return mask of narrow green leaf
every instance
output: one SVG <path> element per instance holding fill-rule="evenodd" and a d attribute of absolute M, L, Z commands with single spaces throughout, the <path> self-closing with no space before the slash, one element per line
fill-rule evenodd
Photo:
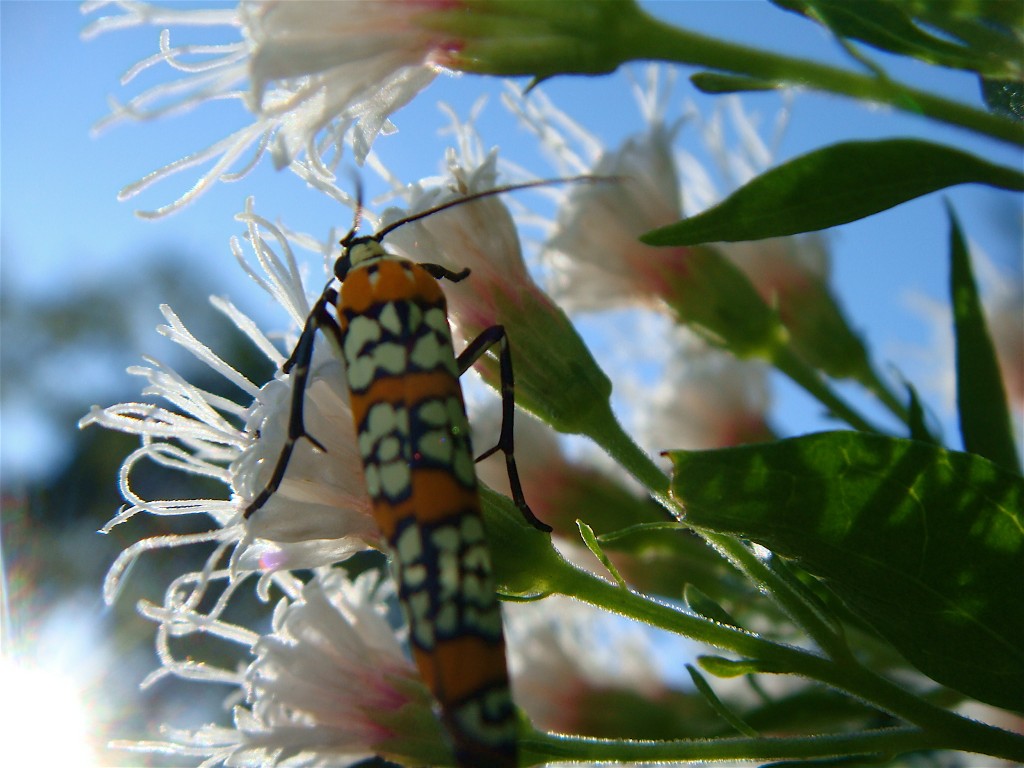
<path fill-rule="evenodd" d="M 1008 118 L 1018 120 L 1024 120 L 1024 80 L 980 78 L 980 83 L 983 97 L 986 103 L 991 110 Z"/>
<path fill-rule="evenodd" d="M 932 0 L 917 6 L 915 14 L 917 23 L 986 56 L 993 62 L 1001 62 L 1007 69 L 1007 74 L 1019 80 L 1024 72 L 1024 16 L 1018 3 L 1000 0 Z M 981 73 L 998 76 L 995 72 Z"/>
<path fill-rule="evenodd" d="M 675 532 L 687 529 L 679 523 L 672 521 L 664 521 L 660 522 L 640 523 L 599 535 L 597 539 L 602 545 L 613 544 L 637 534 L 666 531 Z"/>
<path fill-rule="evenodd" d="M 649 245 L 692 245 L 724 241 L 729 242 L 768 238 L 818 230 L 857 220 L 939 189 L 963 183 L 980 183 L 1003 189 L 1024 191 L 1024 173 L 998 166 L 951 148 L 911 138 L 839 143 L 805 154 L 758 176 L 717 205 L 694 216 L 643 235 L 640 239 Z"/>
<path fill-rule="evenodd" d="M 775 90 L 783 86 L 767 80 L 739 75 L 724 74 L 713 72 L 698 72 L 690 77 L 691 83 L 701 92 L 709 94 L 723 94 L 741 92 L 751 92 Z"/>
<path fill-rule="evenodd" d="M 854 432 L 836 432 L 807 436 L 768 444 L 705 452 L 670 451 L 674 467 L 671 491 L 686 510 L 686 521 L 692 525 L 747 538 L 795 561 L 818 578 L 910 662 L 937 681 L 997 707 L 1024 708 L 1024 479 L 976 455 L 947 451 L 927 443 Z"/>
<path fill-rule="evenodd" d="M 702 655 L 697 657 L 697 662 L 704 670 L 717 677 L 726 678 L 733 678 L 768 671 L 761 662 L 751 659 L 740 659 L 736 660 L 714 655 Z"/>
<path fill-rule="evenodd" d="M 787 733 L 797 732 L 810 734 L 848 732 L 873 726 L 885 721 L 885 714 L 845 694 L 820 686 L 804 686 L 771 696 L 766 696 L 763 690 L 756 691 L 763 703 L 753 708 L 745 708 L 742 713 L 745 722 L 760 732 Z M 851 768 L 863 768 L 870 763 L 856 757 L 850 758 Z M 895 768 L 889 760 L 884 762 L 891 768 Z M 749 677 L 748 682 L 755 682 L 757 678 Z M 798 761 L 806 768 L 807 761 Z"/>
<path fill-rule="evenodd" d="M 581 520 L 577 519 L 576 523 L 581 535 L 581 537 L 587 547 L 610 573 L 620 588 L 627 589 L 627 584 L 617 569 L 603 550 L 592 528 L 586 523 Z"/>
<path fill-rule="evenodd" d="M 773 0 L 774 4 L 784 9 L 799 13 L 820 23 L 840 37 L 861 41 L 878 49 L 916 58 L 929 63 L 994 75 L 1006 75 L 1013 71 L 1015 62 L 1004 62 L 994 49 L 962 44 L 951 36 L 941 37 L 932 34 L 915 19 L 905 3 L 881 0 Z M 970 22 L 963 20 L 961 27 Z"/>
<path fill-rule="evenodd" d="M 707 681 L 693 665 L 687 664 L 686 668 L 695 686 L 715 711 L 732 727 L 741 734 L 753 738 L 759 737 L 759 733 L 752 728 L 720 699 Z"/>
<path fill-rule="evenodd" d="M 709 597 L 693 584 L 685 584 L 683 596 L 687 605 L 695 614 L 719 623 L 737 627 L 741 625 L 720 605 Z"/>
<path fill-rule="evenodd" d="M 909 383 L 905 383 L 908 394 L 909 401 L 907 422 L 910 430 L 910 438 L 916 440 L 935 443 L 936 441 L 927 426 L 925 412 L 917 392 L 915 388 Z"/>
<path fill-rule="evenodd" d="M 750 586 L 704 539 L 698 536 L 689 528 L 678 523 L 665 522 L 635 525 L 598 536 L 598 541 L 606 552 L 627 553 L 643 564 L 643 568 L 632 570 L 630 577 L 631 587 L 646 593 L 677 594 L 685 583 L 693 583 L 713 599 L 720 601 L 734 599 Z"/>
<path fill-rule="evenodd" d="M 969 255 L 954 210 L 947 204 L 950 219 L 951 283 L 951 300 L 953 308 L 956 359 L 957 402 L 962 439 L 966 450 L 983 456 L 1011 471 L 1020 471 L 1006 394 L 995 349 L 988 331 L 983 309 L 974 278 Z"/>

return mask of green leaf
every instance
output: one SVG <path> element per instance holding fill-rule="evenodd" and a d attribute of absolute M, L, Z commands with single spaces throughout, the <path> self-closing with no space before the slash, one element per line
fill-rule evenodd
<path fill-rule="evenodd" d="M 698 664 L 710 674 L 723 678 L 731 678 L 763 672 L 773 672 L 778 671 L 770 667 L 766 668 L 761 661 L 749 659 L 730 659 L 720 656 L 702 655 L 697 657 Z"/>
<path fill-rule="evenodd" d="M 698 72 L 691 76 L 691 83 L 701 92 L 709 94 L 721 94 L 741 92 L 750 92 L 776 90 L 783 85 L 771 81 L 752 77 L 712 72 Z"/>
<path fill-rule="evenodd" d="M 905 383 L 909 399 L 907 423 L 909 427 L 911 439 L 934 443 L 937 442 L 928 428 L 924 409 L 916 390 L 911 384 Z"/>
<path fill-rule="evenodd" d="M 755 739 L 759 736 L 758 732 L 752 728 L 727 705 L 718 697 L 711 686 L 699 671 L 689 664 L 685 666 L 696 688 L 720 717 L 739 733 Z"/>
<path fill-rule="evenodd" d="M 687 605 L 693 613 L 719 623 L 731 626 L 740 627 L 739 623 L 720 605 L 709 597 L 693 584 L 687 584 L 684 589 L 684 599 Z"/>
<path fill-rule="evenodd" d="M 620 588 L 627 589 L 627 585 L 618 570 L 604 551 L 595 535 L 593 530 L 587 523 L 577 519 L 576 523 L 584 543 L 595 557 L 599 560 L 613 577 Z"/>
<path fill-rule="evenodd" d="M 944 450 L 931 444 L 862 433 L 832 432 L 752 446 L 705 452 L 670 451 L 674 467 L 671 491 L 686 511 L 685 521 L 695 526 L 744 537 L 796 562 L 819 579 L 917 668 L 940 683 L 998 707 L 1024 708 L 1024 479 L 974 455 Z"/>
<path fill-rule="evenodd" d="M 1020 469 L 1006 394 L 995 349 L 988 331 L 983 309 L 974 278 L 969 255 L 956 217 L 951 207 L 947 205 L 950 218 L 951 284 L 951 300 L 953 308 L 956 358 L 957 402 L 962 439 L 966 450 L 983 456 L 1011 471 Z"/>
<path fill-rule="evenodd" d="M 744 721 L 760 732 L 822 734 L 868 727 L 876 727 L 887 720 L 886 715 L 849 696 L 821 686 L 812 685 L 796 688 L 768 700 L 756 708 L 743 710 Z M 859 757 L 850 758 L 851 768 L 863 768 L 870 763 Z M 803 768 L 816 763 L 810 761 L 798 761 Z M 882 760 L 890 768 L 896 768 L 887 760 Z"/>
<path fill-rule="evenodd" d="M 643 235 L 640 239 L 649 245 L 688 245 L 761 239 L 818 230 L 860 219 L 936 190 L 963 183 L 977 183 L 1024 192 L 1024 174 L 1012 169 L 1001 167 L 948 147 L 913 139 L 890 139 L 840 143 L 807 153 L 758 176 L 717 205 L 697 215 Z"/>
<path fill-rule="evenodd" d="M 999 80 L 987 78 L 981 78 L 981 85 L 982 95 L 990 109 L 994 112 L 1008 118 L 1018 120 L 1024 120 L 1024 81 L 1018 80 Z"/>
<path fill-rule="evenodd" d="M 558 591 L 558 576 L 562 559 L 552 545 L 550 535 L 540 531 L 525 522 L 522 514 L 510 499 L 481 484 L 480 493 L 485 530 L 491 555 L 497 592 L 504 598 L 526 601 L 539 598 Z"/>
<path fill-rule="evenodd" d="M 676 597 L 687 583 L 700 587 L 702 592 L 720 603 L 742 598 L 751 587 L 708 543 L 687 527 L 677 523 L 654 523 L 636 525 L 599 536 L 598 540 L 606 552 L 617 552 L 629 554 L 640 566 L 629 571 L 629 584 L 642 592 Z M 618 511 L 613 506 L 609 511 Z"/>
<path fill-rule="evenodd" d="M 970 11 L 964 14 L 930 17 L 926 7 L 909 8 L 905 3 L 885 0 L 773 0 L 774 4 L 784 9 L 799 13 L 820 23 L 840 37 L 863 42 L 878 49 L 916 58 L 929 63 L 997 76 L 1007 76 L 1019 70 L 1019 52 L 1015 55 L 1013 34 Z M 940 37 L 928 31 L 928 24 L 935 26 L 941 25 L 948 34 Z"/>

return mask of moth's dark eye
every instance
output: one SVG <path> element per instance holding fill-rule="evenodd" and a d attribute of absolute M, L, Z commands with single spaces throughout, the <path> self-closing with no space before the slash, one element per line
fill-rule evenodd
<path fill-rule="evenodd" d="M 344 253 L 335 263 L 334 268 L 334 273 L 338 280 L 343 281 L 352 267 L 351 258 L 349 250 L 347 247 Z"/>

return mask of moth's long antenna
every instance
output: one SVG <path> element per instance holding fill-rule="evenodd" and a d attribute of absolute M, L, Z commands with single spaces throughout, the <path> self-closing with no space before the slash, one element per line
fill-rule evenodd
<path fill-rule="evenodd" d="M 364 210 L 363 201 L 363 187 L 361 179 L 357 174 L 353 173 L 352 175 L 355 183 L 356 203 L 354 214 L 353 224 L 349 232 L 341 239 L 340 244 L 344 247 L 348 246 L 358 230 L 361 222 L 362 215 Z"/>
<path fill-rule="evenodd" d="M 561 183 L 621 181 L 624 177 L 620 176 L 607 176 L 579 175 L 577 176 L 537 180 L 515 184 L 506 185 L 475 193 L 450 201 L 406 217 L 390 224 L 380 230 L 374 235 L 374 239 L 380 240 L 392 231 L 399 227 L 426 217 L 447 209 L 483 198 L 514 191 Z"/>

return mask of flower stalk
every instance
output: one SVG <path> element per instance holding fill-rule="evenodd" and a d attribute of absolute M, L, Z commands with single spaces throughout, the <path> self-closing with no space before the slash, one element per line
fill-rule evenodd
<path fill-rule="evenodd" d="M 956 714 L 926 701 L 912 691 L 869 670 L 848 655 L 842 660 L 828 659 L 811 652 L 770 641 L 746 631 L 687 614 L 627 589 L 623 589 L 565 563 L 556 581 L 559 592 L 614 612 L 756 660 L 765 671 L 800 675 L 853 695 L 920 728 L 928 738 L 930 748 L 977 752 L 1016 761 L 1024 760 L 1024 737 Z"/>
<path fill-rule="evenodd" d="M 597 74 L 610 72 L 627 62 L 643 58 L 707 68 L 752 80 L 760 88 L 800 87 L 880 104 L 955 125 L 1019 146 L 1024 146 L 1024 125 L 894 81 L 878 74 L 867 75 L 719 40 L 661 22 L 629 0 L 611 2 L 537 3 L 520 0 L 478 0 L 460 8 L 442 10 L 421 21 L 424 26 L 455 35 L 463 45 L 452 57 L 449 65 L 466 71 L 503 76 L 531 75 L 539 81 L 560 74 Z"/>
<path fill-rule="evenodd" d="M 790 583 L 782 578 L 743 543 L 734 537 L 703 530 L 697 530 L 703 538 L 763 590 L 774 597 L 797 625 L 807 632 L 820 648 L 834 658 L 847 658 L 849 651 L 841 634 L 828 618 L 824 616 Z M 593 425 L 596 429 L 586 434 L 645 486 L 649 493 L 675 518 L 685 524 L 685 511 L 669 492 L 669 479 L 623 429 L 610 411 L 606 419 Z"/>
<path fill-rule="evenodd" d="M 806 736 L 773 738 L 769 739 L 744 737 L 656 742 L 642 741 L 610 740 L 534 732 L 520 741 L 530 766 L 560 760 L 620 761 L 625 762 L 665 762 L 735 760 L 805 760 L 829 758 L 839 754 L 848 755 L 890 754 L 935 748 L 935 738 L 915 728 L 895 728 L 832 736 Z"/>
<path fill-rule="evenodd" d="M 752 78 L 775 87 L 800 87 L 886 105 L 898 110 L 929 117 L 942 122 L 968 129 L 1017 146 L 1024 146 L 1024 125 L 884 78 L 862 75 L 826 65 L 760 50 L 711 38 L 661 22 L 634 5 L 622 8 L 615 29 L 618 38 L 617 47 L 622 62 L 635 58 L 635 52 L 644 51 L 644 58 L 703 67 Z"/>
<path fill-rule="evenodd" d="M 789 345 L 781 345 L 772 351 L 770 361 L 778 370 L 786 375 L 826 407 L 832 415 L 843 420 L 851 426 L 860 431 L 881 432 L 836 393 L 819 374 L 798 356 Z"/>

